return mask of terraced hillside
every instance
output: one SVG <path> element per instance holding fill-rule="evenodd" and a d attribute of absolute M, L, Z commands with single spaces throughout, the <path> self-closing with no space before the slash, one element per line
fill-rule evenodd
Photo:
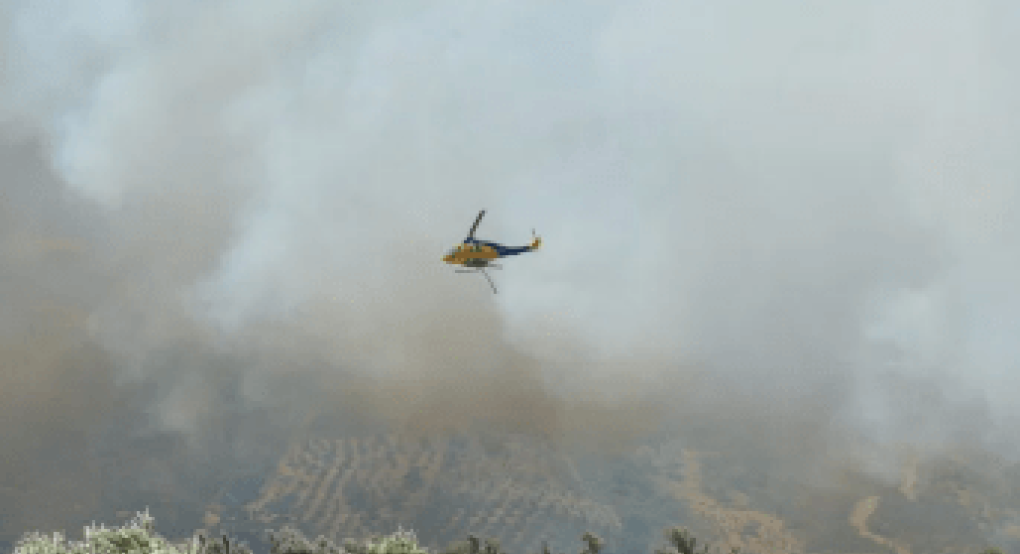
<path fill-rule="evenodd" d="M 1019 520 L 1017 468 L 965 460 L 949 460 L 923 467 L 907 464 L 900 484 L 880 483 L 852 473 L 841 487 L 819 488 L 771 475 L 761 467 L 717 453 L 692 450 L 677 442 L 643 446 L 630 455 L 609 461 L 570 456 L 541 442 L 513 436 L 472 435 L 425 442 L 382 434 L 342 438 L 306 438 L 292 445 L 272 475 L 239 480 L 224 487 L 207 511 L 207 531 L 237 534 L 258 547 L 262 530 L 294 524 L 310 535 L 324 535 L 336 541 L 389 533 L 400 527 L 414 529 L 423 544 L 435 550 L 470 534 L 497 538 L 509 554 L 538 552 L 544 540 L 556 551 L 576 552 L 582 532 L 591 531 L 607 540 L 607 552 L 646 554 L 661 544 L 661 530 L 674 524 L 689 527 L 699 537 L 749 553 L 775 554 L 784 553 L 909 554 L 978 552 L 991 538 L 1006 548 Z"/>
<path fill-rule="evenodd" d="M 622 520 L 612 506 L 596 500 L 586 491 L 573 463 L 566 456 L 519 438 L 487 443 L 483 437 L 461 437 L 433 442 L 401 439 L 391 434 L 371 437 L 326 440 L 314 438 L 293 446 L 281 461 L 275 474 L 259 484 L 257 496 L 253 496 L 254 482 L 244 482 L 224 490 L 209 511 L 208 523 L 215 528 L 228 517 L 234 518 L 230 529 L 252 531 L 291 522 L 312 534 L 322 534 L 336 540 L 388 533 L 400 526 L 417 530 L 424 545 L 437 549 L 470 534 L 499 538 L 504 547 L 515 552 L 538 551 L 543 541 L 573 549 L 578 537 L 588 529 L 603 537 L 619 535 Z"/>

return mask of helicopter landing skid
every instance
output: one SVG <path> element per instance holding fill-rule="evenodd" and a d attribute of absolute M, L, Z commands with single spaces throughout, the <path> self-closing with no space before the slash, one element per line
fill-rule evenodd
<path fill-rule="evenodd" d="M 484 268 L 478 268 L 480 269 L 464 270 L 454 270 L 455 272 L 460 273 L 481 273 L 485 276 L 491 287 L 494 293 L 498 292 L 492 280 L 484 270 Z"/>

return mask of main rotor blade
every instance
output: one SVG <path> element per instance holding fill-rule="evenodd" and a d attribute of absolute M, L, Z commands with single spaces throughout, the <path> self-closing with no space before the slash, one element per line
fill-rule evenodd
<path fill-rule="evenodd" d="M 483 269 L 481 272 L 486 278 L 489 282 L 489 283 L 492 288 L 494 293 L 498 293 L 497 292 L 496 288 L 492 280 L 488 275 Z"/>
<path fill-rule="evenodd" d="M 481 210 L 470 230 L 468 236 L 469 239 L 474 237 L 475 232 L 482 218 L 486 212 L 486 210 Z"/>

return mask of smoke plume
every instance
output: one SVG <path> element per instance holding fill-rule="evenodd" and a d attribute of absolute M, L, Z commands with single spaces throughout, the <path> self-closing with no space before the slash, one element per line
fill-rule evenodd
<path fill-rule="evenodd" d="M 33 529 L 74 529 L 122 502 L 163 502 L 182 529 L 198 516 L 180 505 L 205 497 L 221 478 L 273 461 L 287 441 L 314 419 L 353 432 L 378 428 L 425 436 L 479 428 L 519 433 L 607 454 L 624 451 L 646 437 L 698 428 L 775 453 L 788 470 L 826 479 L 828 468 L 849 462 L 891 479 L 903 449 L 927 457 L 964 445 L 1016 456 L 1020 294 L 1020 192 L 1017 12 L 1007 1 L 835 1 L 806 10 L 798 2 L 487 2 L 371 3 L 235 1 L 10 1 L 0 8 L 4 69 L 0 82 L 0 361 L 0 507 L 5 538 Z M 439 259 L 485 208 L 479 237 L 525 245 L 534 227 L 544 239 L 543 251 L 507 260 L 494 296 L 480 276 L 455 275 Z"/>

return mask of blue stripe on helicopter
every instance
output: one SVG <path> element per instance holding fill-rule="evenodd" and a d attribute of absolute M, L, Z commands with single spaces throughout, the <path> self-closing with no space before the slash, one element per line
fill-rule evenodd
<path fill-rule="evenodd" d="M 473 238 L 469 238 L 464 241 L 466 243 L 474 243 L 491 247 L 495 250 L 500 257 L 520 254 L 531 251 L 530 246 L 514 247 L 508 247 L 495 242 L 479 240 Z"/>

